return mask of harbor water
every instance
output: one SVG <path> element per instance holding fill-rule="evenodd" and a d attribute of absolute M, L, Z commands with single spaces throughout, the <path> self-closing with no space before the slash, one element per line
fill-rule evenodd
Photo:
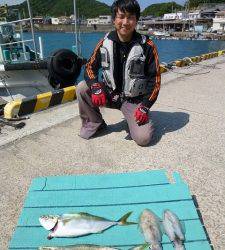
<path fill-rule="evenodd" d="M 174 60 L 179 59 L 186 57 L 196 56 L 207 53 L 220 50 L 225 49 L 225 41 L 213 40 L 154 40 L 155 44 L 156 44 L 158 49 L 160 62 L 165 62 L 167 63 Z M 66 48 L 71 49 L 75 42 L 75 37 L 73 33 L 46 32 L 40 32 L 35 34 L 38 42 L 38 37 L 41 36 L 43 41 L 44 50 L 44 54 L 46 57 L 50 55 L 52 51 L 56 50 L 60 48 Z M 93 32 L 93 33 L 81 33 L 82 53 L 82 57 L 89 58 L 98 41 L 104 37 L 105 33 L 98 32 L 100 33 Z M 31 33 L 25 33 L 25 39 L 31 38 Z"/>

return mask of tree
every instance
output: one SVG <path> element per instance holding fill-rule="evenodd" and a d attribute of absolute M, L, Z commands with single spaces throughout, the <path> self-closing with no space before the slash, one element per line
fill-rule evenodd
<path fill-rule="evenodd" d="M 197 8 L 199 5 L 204 4 L 214 4 L 214 6 L 216 1 L 216 4 L 224 3 L 225 5 L 225 0 L 215 0 L 217 1 L 213 0 L 189 0 L 185 2 L 185 6 L 188 6 L 188 4 L 190 9 Z"/>
<path fill-rule="evenodd" d="M 146 8 L 142 13 L 143 17 L 144 16 L 152 15 L 156 17 L 162 16 L 167 13 L 170 13 L 185 9 L 184 8 L 184 7 L 180 5 L 175 2 L 167 2 L 169 3 L 153 4 L 151 5 Z"/>
<path fill-rule="evenodd" d="M 33 15 L 34 16 L 40 15 L 45 16 L 56 16 L 54 17 L 65 15 L 65 12 L 68 16 L 69 15 L 73 14 L 73 0 L 30 0 L 31 7 Z M 109 6 L 105 4 L 95 0 L 77 0 L 76 6 L 79 10 L 79 14 L 80 16 L 84 16 L 86 18 L 98 17 L 100 15 L 104 15 L 111 14 Z M 16 6 L 18 8 L 22 11 L 24 8 L 25 10 L 25 15 L 28 16 L 27 4 L 25 0 L 24 2 L 19 5 Z M 14 8 L 15 6 L 11 6 L 11 8 Z"/>

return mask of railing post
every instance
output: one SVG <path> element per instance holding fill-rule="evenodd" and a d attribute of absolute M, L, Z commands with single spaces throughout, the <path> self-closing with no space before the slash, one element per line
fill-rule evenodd
<path fill-rule="evenodd" d="M 27 0 L 28 9 L 30 20 L 31 29 L 32 35 L 33 43 L 35 54 L 35 58 L 37 61 L 38 57 L 37 54 L 36 41 L 35 43 L 34 28 L 33 23 L 32 14 L 30 6 L 30 4 L 29 0 Z"/>

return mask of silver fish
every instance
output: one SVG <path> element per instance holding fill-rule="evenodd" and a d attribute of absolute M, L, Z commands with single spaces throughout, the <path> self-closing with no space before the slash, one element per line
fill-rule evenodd
<path fill-rule="evenodd" d="M 185 239 L 184 232 L 184 230 L 176 214 L 175 214 L 169 210 L 165 210 L 163 216 L 163 224 L 165 233 L 167 234 L 170 240 L 171 241 L 172 241 L 176 250 L 183 250 L 185 249 L 183 243 Z"/>
<path fill-rule="evenodd" d="M 162 250 L 161 241 L 162 243 L 162 237 L 161 224 L 160 220 L 151 210 L 147 209 L 145 209 L 140 216 L 139 225 L 141 229 L 144 236 L 146 242 L 149 243 L 150 247 L 149 248 L 153 250 Z"/>
<path fill-rule="evenodd" d="M 39 220 L 40 224 L 47 230 L 53 231 L 48 235 L 48 239 L 51 239 L 55 237 L 76 237 L 96 233 L 100 233 L 109 228 L 115 225 L 124 225 L 137 224 L 132 222 L 127 222 L 128 217 L 130 216 L 132 212 L 126 214 L 117 221 L 113 221 L 86 213 L 81 212 L 79 213 L 58 215 L 45 215 L 40 217 Z"/>
<path fill-rule="evenodd" d="M 119 249 L 103 246 L 94 245 L 90 245 L 86 244 L 88 245 L 79 245 L 69 246 L 65 246 L 57 247 L 59 246 L 51 247 L 46 247 L 48 246 L 43 247 L 39 247 L 38 250 L 117 250 Z"/>

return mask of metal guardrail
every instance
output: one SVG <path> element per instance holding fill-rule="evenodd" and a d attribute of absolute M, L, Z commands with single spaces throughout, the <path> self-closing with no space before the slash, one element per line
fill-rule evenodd
<path fill-rule="evenodd" d="M 22 25 L 21 24 L 22 22 L 29 21 L 30 23 L 32 38 L 32 39 L 34 50 L 36 60 L 38 57 L 38 55 L 36 43 L 34 33 L 34 29 L 32 13 L 30 4 L 30 0 L 26 0 L 28 9 L 29 17 L 30 18 L 21 19 L 20 13 L 18 10 L 19 19 L 14 21 L 8 22 L 7 22 L 0 24 L 1 25 L 5 25 L 17 23 L 20 23 L 20 30 L 21 36 L 22 38 L 20 42 L 22 43 L 23 47 L 24 55 L 26 50 L 25 47 L 23 37 Z M 15 42 L 10 43 L 5 44 L 3 45 L 8 45 L 15 44 Z M 1 48 L 2 44 L 1 44 L 0 48 Z M 26 58 L 26 55 L 25 56 Z"/>
<path fill-rule="evenodd" d="M 23 40 L 15 42 L 6 43 L 2 44 L 0 44 L 0 46 L 9 45 L 22 43 L 31 42 L 34 40 L 30 39 L 28 40 Z"/>
<path fill-rule="evenodd" d="M 26 21 L 30 21 L 30 18 L 25 18 L 27 19 L 22 19 L 8 22 L 2 23 L 0 23 L 0 26 L 8 24 L 11 24 L 18 23 Z"/>

